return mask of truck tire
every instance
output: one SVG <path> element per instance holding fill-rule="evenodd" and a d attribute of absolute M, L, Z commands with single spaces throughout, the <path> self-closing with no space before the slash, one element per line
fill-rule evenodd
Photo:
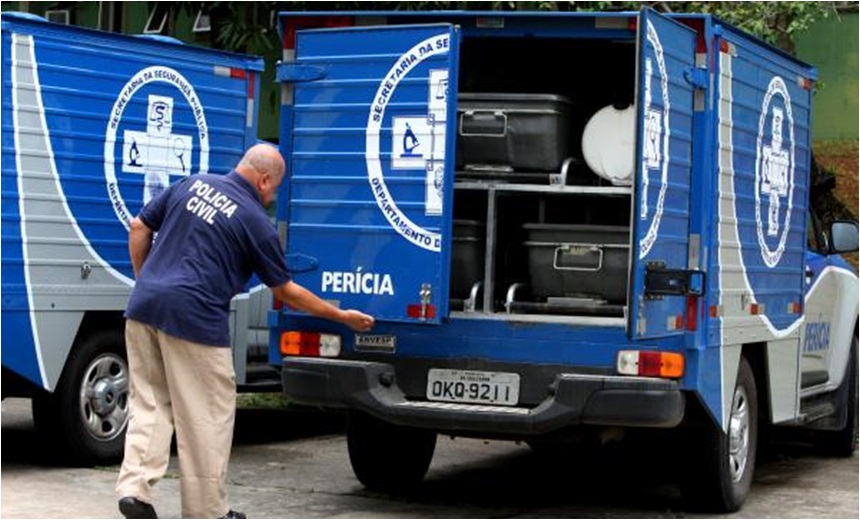
<path fill-rule="evenodd" d="M 847 397 L 845 404 L 847 408 L 845 425 L 841 429 L 828 431 L 823 430 L 812 432 L 812 440 L 814 448 L 822 455 L 836 457 L 850 457 L 856 451 L 858 443 L 858 368 L 857 363 L 858 339 L 855 332 L 850 349 L 847 371 L 838 391 L 847 391 Z"/>
<path fill-rule="evenodd" d="M 129 374 L 123 332 L 118 331 L 101 331 L 88 336 L 73 347 L 65 368 L 53 394 L 42 394 L 33 398 L 32 407 L 34 422 L 38 433 L 52 442 L 66 461 L 74 465 L 112 464 L 121 461 L 129 412 L 128 390 L 129 386 Z"/>
<path fill-rule="evenodd" d="M 347 431 L 348 450 L 351 464 L 356 477 L 367 488 L 371 490 L 396 493 L 406 491 L 418 484 L 427 472 L 435 450 L 436 440 L 436 432 L 390 424 L 363 413 L 355 412 L 350 415 Z"/>
<path fill-rule="evenodd" d="M 758 399 L 755 381 L 752 370 L 746 359 L 742 357 L 739 368 L 730 414 L 728 432 L 723 432 L 719 425 L 709 424 L 702 428 L 690 429 L 686 438 L 687 452 L 684 457 L 681 490 L 683 500 L 687 508 L 717 513 L 736 512 L 746 499 L 752 480 L 756 458 L 758 435 Z"/>

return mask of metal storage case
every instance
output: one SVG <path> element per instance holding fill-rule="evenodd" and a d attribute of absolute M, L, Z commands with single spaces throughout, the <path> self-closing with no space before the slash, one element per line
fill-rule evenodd
<path fill-rule="evenodd" d="M 483 280 L 484 272 L 485 222 L 474 220 L 453 220 L 453 241 L 450 297 L 454 299 L 465 299 L 469 297 L 470 290 L 475 283 Z"/>
<path fill-rule="evenodd" d="M 524 244 L 528 252 L 529 271 L 531 289 L 535 297 L 542 299 L 553 297 L 586 297 L 620 304 L 626 301 L 630 234 L 628 227 L 612 226 L 553 224 L 524 224 L 523 229 L 527 238 Z"/>
<path fill-rule="evenodd" d="M 558 95 L 544 94 L 460 93 L 458 97 L 458 110 L 456 160 L 457 168 L 462 169 L 468 166 L 489 166 L 516 171 L 535 172 L 558 172 L 566 158 L 570 156 L 572 136 L 572 104 L 567 98 Z"/>

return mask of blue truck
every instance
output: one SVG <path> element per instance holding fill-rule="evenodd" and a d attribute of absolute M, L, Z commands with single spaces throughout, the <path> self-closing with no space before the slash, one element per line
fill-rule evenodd
<path fill-rule="evenodd" d="M 257 137 L 259 79 L 264 63 L 258 58 L 188 46 L 164 37 L 132 37 L 49 23 L 30 14 L 2 13 L 2 396 L 31 397 L 36 428 L 73 461 L 88 464 L 115 461 L 121 456 L 128 416 L 128 378 L 122 317 L 134 279 L 127 243 L 129 222 L 142 206 L 171 182 L 198 173 L 227 173 Z M 278 374 L 267 365 L 266 313 L 271 307 L 271 292 L 258 289 L 235 298 L 230 316 L 238 384 L 253 390 L 259 373 L 278 384 Z M 256 357 L 265 369 L 254 371 Z"/>
<path fill-rule="evenodd" d="M 646 429 L 679 435 L 683 455 L 682 496 L 693 505 L 717 511 L 736 511 L 748 495 L 760 439 L 775 426 L 807 428 L 815 445 L 830 453 L 849 457 L 857 443 L 857 274 L 838 254 L 857 250 L 857 222 L 822 223 L 810 210 L 811 112 L 816 69 L 709 15 L 663 15 L 647 8 L 639 12 L 593 13 L 446 12 L 280 13 L 283 59 L 276 72 L 282 87 L 280 142 L 289 170 L 278 196 L 277 224 L 298 281 L 340 306 L 362 309 L 378 318 L 373 332 L 364 335 L 284 308 L 270 312 L 270 363 L 282 366 L 283 391 L 293 401 L 349 411 L 348 450 L 355 476 L 369 488 L 397 491 L 417 484 L 428 470 L 438 434 L 521 440 L 538 447 L 609 429 Z"/>

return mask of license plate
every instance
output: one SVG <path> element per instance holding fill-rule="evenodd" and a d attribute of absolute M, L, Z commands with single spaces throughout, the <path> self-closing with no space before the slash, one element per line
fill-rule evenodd
<path fill-rule="evenodd" d="M 512 373 L 491 372 L 447 369 L 429 369 L 426 395 L 428 400 L 465 403 L 487 404 L 513 406 L 518 403 L 520 384 L 520 374 Z"/>

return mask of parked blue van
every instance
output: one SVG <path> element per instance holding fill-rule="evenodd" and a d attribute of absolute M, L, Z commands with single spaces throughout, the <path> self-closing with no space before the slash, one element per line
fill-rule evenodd
<path fill-rule="evenodd" d="M 430 463 L 438 434 L 523 440 L 540 447 L 570 439 L 578 432 L 646 428 L 681 434 L 685 464 L 680 487 L 689 503 L 719 511 L 737 510 L 748 494 L 761 432 L 777 425 L 812 429 L 817 446 L 846 457 L 856 449 L 858 278 L 838 254 L 857 250 L 858 230 L 855 222 L 834 222 L 825 230 L 810 212 L 810 122 L 816 69 L 709 15 L 663 15 L 647 8 L 639 12 L 607 13 L 440 12 L 282 13 L 283 60 L 276 73 L 283 92 L 280 141 L 289 171 L 279 193 L 278 226 L 299 282 L 345 308 L 359 308 L 377 317 L 375 329 L 365 335 L 285 308 L 271 312 L 270 362 L 282 365 L 283 391 L 294 401 L 350 411 L 349 454 L 357 478 L 371 489 L 400 490 L 421 481 Z"/>
<path fill-rule="evenodd" d="M 262 59 L 189 46 L 161 36 L 133 37 L 50 23 L 34 15 L 3 12 L 2 17 L 2 312 L 2 396 L 32 397 L 35 424 L 73 461 L 90 464 L 120 460 L 128 417 L 128 370 L 125 351 L 123 315 L 134 280 L 128 249 L 128 223 L 148 201 L 172 182 L 197 173 L 227 173 L 257 139 L 257 104 Z M 252 345 L 252 304 L 256 302 L 259 316 L 263 317 L 272 304 L 258 305 L 270 292 L 261 290 L 235 298 L 231 320 L 238 383 L 245 384 Z M 266 349 L 260 349 L 266 367 Z"/>

